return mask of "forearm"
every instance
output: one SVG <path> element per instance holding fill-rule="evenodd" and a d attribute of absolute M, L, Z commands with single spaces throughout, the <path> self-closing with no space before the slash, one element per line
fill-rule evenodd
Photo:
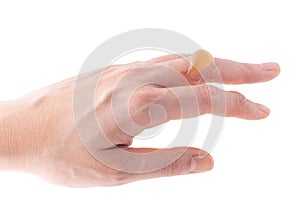
<path fill-rule="evenodd" d="M 10 101 L 6 102 L 1 102 L 0 105 L 0 170 L 21 170 L 25 169 L 29 159 L 28 159 L 31 154 L 32 148 L 30 148 L 30 140 L 31 138 L 29 132 L 30 132 L 29 128 L 33 122 L 30 122 L 28 118 L 25 114 L 27 112 L 25 106 L 21 106 L 17 101 Z"/>
<path fill-rule="evenodd" d="M 15 138 L 14 134 L 11 133 L 11 130 L 9 130 L 8 116 L 12 113 L 10 104 L 7 102 L 1 102 L 0 105 L 0 169 L 6 169 L 10 168 L 14 161 L 14 155 L 12 146 L 16 145 L 15 144 Z"/>

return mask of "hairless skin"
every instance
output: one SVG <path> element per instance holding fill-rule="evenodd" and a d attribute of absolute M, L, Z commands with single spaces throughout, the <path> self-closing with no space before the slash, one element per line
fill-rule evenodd
<path fill-rule="evenodd" d="M 138 135 L 142 130 L 132 130 L 129 134 L 125 134 L 115 121 L 112 111 L 111 100 L 113 91 L 119 98 L 131 94 L 128 108 L 132 120 L 137 124 L 146 128 L 158 125 L 176 119 L 194 117 L 205 114 L 213 114 L 252 120 L 262 119 L 268 116 L 270 110 L 263 105 L 252 102 L 238 92 L 224 91 L 215 87 L 205 84 L 205 82 L 221 82 L 225 84 L 245 84 L 269 81 L 277 76 L 280 72 L 280 66 L 275 63 L 253 64 L 241 63 L 229 60 L 214 58 L 206 51 L 198 51 L 192 55 L 184 54 L 178 55 L 172 54 L 141 62 L 111 66 L 104 70 L 98 70 L 74 77 L 30 93 L 18 99 L 0 103 L 0 169 L 27 172 L 38 176 L 52 183 L 72 187 L 115 186 L 139 180 L 161 177 L 204 172 L 213 168 L 213 160 L 211 156 L 200 149 L 189 147 L 180 147 L 168 149 L 160 149 L 160 153 L 155 157 L 151 157 L 142 164 L 129 165 L 140 169 L 149 164 L 163 162 L 171 157 L 183 148 L 187 148 L 181 157 L 174 162 L 158 170 L 141 173 L 133 173 L 121 171 L 108 167 L 93 157 L 85 148 L 78 135 L 74 118 L 73 102 L 74 88 L 76 81 L 80 83 L 79 92 L 83 93 L 102 74 L 101 82 L 95 92 L 95 106 L 90 110 L 84 107 L 80 114 L 79 123 L 85 123 L 96 113 L 98 121 L 107 137 L 115 146 L 99 146 L 99 151 L 104 154 L 110 150 L 121 148 L 125 151 L 138 153 L 153 152 L 157 150 L 153 148 L 134 148 L 130 147 L 134 136 Z M 180 110 L 180 106 L 174 94 L 187 101 L 194 97 L 186 90 L 191 89 L 196 97 L 199 109 L 192 109 Z M 212 101 L 223 95 L 226 99 L 226 111 L 222 112 L 217 109 L 211 109 Z M 149 110 L 152 105 L 158 103 L 164 107 L 166 114 L 164 118 L 154 114 L 149 118 Z M 114 87 L 129 72 L 133 72 L 134 77 L 115 92 Z M 176 72 L 185 78 L 186 82 L 176 82 L 166 69 L 159 66 L 163 66 Z M 165 79 L 166 86 L 159 85 L 146 82 L 154 79 Z M 143 83 L 143 87 L 141 87 L 133 93 L 129 88 L 133 83 Z M 130 124 L 129 120 L 120 116 L 125 124 Z M 221 79 L 215 75 L 216 70 L 220 74 Z M 81 105 L 86 105 L 83 98 Z M 193 61 L 193 67 L 189 62 Z"/>

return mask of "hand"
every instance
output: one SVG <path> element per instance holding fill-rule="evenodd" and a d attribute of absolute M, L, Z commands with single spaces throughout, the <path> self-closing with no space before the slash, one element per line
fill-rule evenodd
<path fill-rule="evenodd" d="M 269 113 L 269 109 L 262 105 L 252 102 L 239 93 L 235 92 L 227 92 L 204 83 L 207 82 L 223 82 L 227 84 L 239 84 L 269 81 L 278 75 L 280 71 L 279 65 L 275 63 L 255 64 L 245 64 L 227 60 L 215 58 L 213 62 L 199 73 L 191 71 L 190 61 L 193 55 L 181 54 L 183 55 L 169 55 L 142 62 L 111 66 L 103 70 L 97 70 L 61 82 L 34 92 L 14 101 L 2 103 L 0 107 L 0 153 L 0 168 L 20 170 L 35 174 L 53 183 L 74 187 L 103 186 L 113 186 L 139 180 L 159 177 L 202 172 L 209 170 L 213 167 L 213 159 L 209 154 L 202 150 L 190 147 L 180 147 L 169 149 L 137 148 L 131 148 L 133 137 L 139 134 L 143 130 L 175 119 L 188 118 L 210 113 L 219 115 L 253 120 L 265 118 Z M 101 75 L 101 79 L 97 85 L 92 106 L 89 101 L 88 95 Z M 101 131 L 93 129 L 93 125 L 89 125 L 96 116 Z M 222 102 L 226 103 L 226 110 L 222 109 Z"/>

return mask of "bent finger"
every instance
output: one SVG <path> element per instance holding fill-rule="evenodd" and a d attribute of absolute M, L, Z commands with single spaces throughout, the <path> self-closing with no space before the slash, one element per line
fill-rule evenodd
<path fill-rule="evenodd" d="M 126 171 L 119 173 L 123 176 L 121 184 L 136 181 L 155 178 L 161 177 L 165 177 L 181 175 L 195 173 L 201 173 L 212 169 L 214 164 L 213 159 L 208 153 L 202 150 L 190 147 L 175 147 L 177 148 L 165 149 L 143 148 L 126 148 L 125 152 L 126 151 L 134 156 L 130 156 L 130 162 L 125 162 L 121 161 L 123 167 Z M 129 168 L 131 172 L 127 172 Z"/>
<path fill-rule="evenodd" d="M 186 86 L 171 88 L 160 88 L 165 91 L 160 103 L 164 107 L 168 120 L 184 118 L 196 117 L 196 116 L 209 113 L 221 116 L 235 117 L 252 120 L 261 119 L 267 117 L 270 112 L 268 108 L 263 105 L 253 102 L 247 99 L 241 94 L 237 92 L 231 91 L 224 91 L 215 87 L 202 84 L 203 85 Z"/>

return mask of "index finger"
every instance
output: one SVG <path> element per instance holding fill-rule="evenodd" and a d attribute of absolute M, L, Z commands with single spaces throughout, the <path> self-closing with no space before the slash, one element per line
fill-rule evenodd
<path fill-rule="evenodd" d="M 272 62 L 264 63 L 260 64 L 242 63 L 230 60 L 218 58 L 213 58 L 214 62 L 209 63 L 208 67 L 198 70 L 193 68 L 190 71 L 191 63 L 191 57 L 189 58 L 181 58 L 169 61 L 161 64 L 169 67 L 175 70 L 184 75 L 187 80 L 192 84 L 197 84 L 205 82 L 214 82 L 228 84 L 245 84 L 263 82 L 271 80 L 277 76 L 280 72 L 280 68 L 279 64 Z"/>

